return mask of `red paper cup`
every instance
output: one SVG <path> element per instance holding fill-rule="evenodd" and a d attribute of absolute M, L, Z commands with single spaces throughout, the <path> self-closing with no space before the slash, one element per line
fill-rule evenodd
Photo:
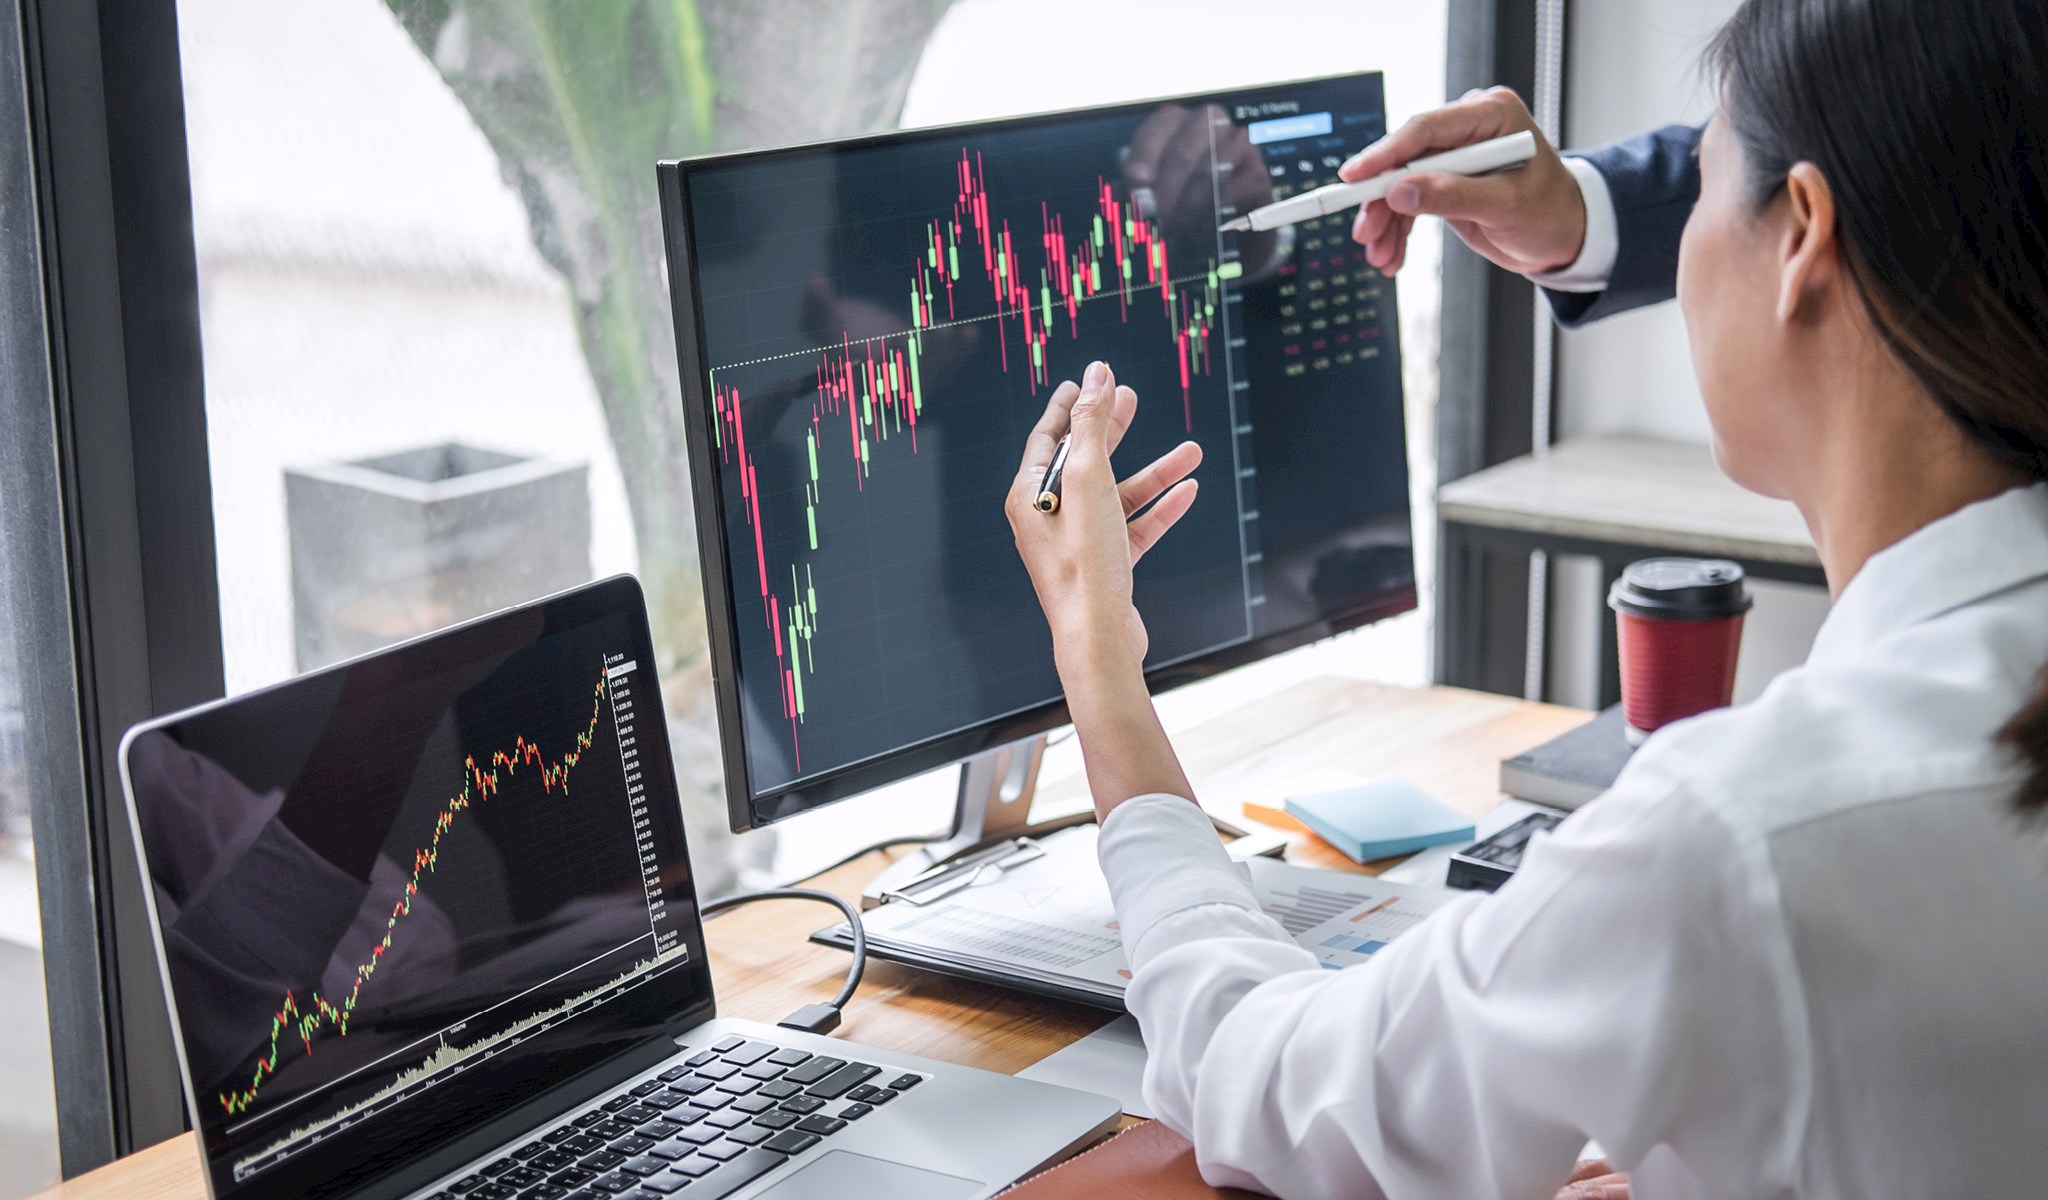
<path fill-rule="evenodd" d="M 1636 745 L 1665 724 L 1731 703 L 1744 614 L 1752 605 L 1741 566 L 1731 561 L 1683 558 L 1655 558 L 1630 564 L 1610 591 L 1609 604 L 1616 612 L 1622 699 L 1628 740 Z"/>

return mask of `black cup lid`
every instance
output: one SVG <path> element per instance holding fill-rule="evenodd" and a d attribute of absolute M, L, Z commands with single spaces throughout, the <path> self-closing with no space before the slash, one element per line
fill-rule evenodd
<path fill-rule="evenodd" d="M 1741 565 L 1727 560 L 1669 557 L 1640 560 L 1627 566 L 1609 592 L 1609 606 L 1619 611 L 1666 619 L 1696 620 L 1728 617 L 1747 612 L 1754 602 L 1744 582 L 1745 575 Z"/>

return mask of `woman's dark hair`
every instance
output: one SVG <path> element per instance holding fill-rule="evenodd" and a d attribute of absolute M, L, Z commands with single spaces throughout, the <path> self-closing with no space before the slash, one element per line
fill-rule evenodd
<path fill-rule="evenodd" d="M 1746 0 L 1713 41 L 1707 58 L 1722 87 L 1721 116 L 1747 160 L 1752 202 L 1760 208 L 1775 196 L 1795 163 L 1813 162 L 1830 188 L 1846 263 L 1879 336 L 1974 445 L 2039 480 L 2048 479 L 2048 3 L 2021 0 Z M 2029 771 L 2014 802 L 2024 810 L 2048 813 L 2048 667 L 2031 699 L 1998 735 Z"/>

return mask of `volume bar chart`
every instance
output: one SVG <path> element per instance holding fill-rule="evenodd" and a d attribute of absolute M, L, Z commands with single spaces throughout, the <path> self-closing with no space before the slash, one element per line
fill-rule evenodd
<path fill-rule="evenodd" d="M 437 1042 L 432 1053 L 416 1065 L 401 1072 L 370 1095 L 318 1120 L 292 1129 L 237 1164 L 237 1177 L 244 1180 L 288 1156 L 297 1148 L 312 1140 L 359 1122 L 451 1074 L 459 1072 L 492 1055 L 540 1035 L 604 1003 L 662 969 L 678 965 L 687 958 L 687 949 L 677 945 L 631 965 L 628 969 L 558 1003 L 499 1029 L 459 1044 L 446 1040 Z"/>

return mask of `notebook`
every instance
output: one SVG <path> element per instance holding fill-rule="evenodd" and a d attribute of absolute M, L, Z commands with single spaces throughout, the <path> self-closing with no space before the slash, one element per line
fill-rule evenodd
<path fill-rule="evenodd" d="M 922 905 L 896 899 L 862 914 L 870 954 L 932 970 L 1121 1011 L 1129 975 L 1118 924 L 1096 857 L 1097 826 L 1091 824 L 1064 829 L 1036 841 L 1045 853 L 1014 868 L 983 873 L 974 884 Z M 1445 888 L 1394 884 L 1367 875 L 1298 866 L 1262 857 L 1242 863 L 1260 907 L 1328 970 L 1359 965 L 1456 895 Z M 812 940 L 844 948 L 852 943 L 844 922 L 813 934 Z"/>
<path fill-rule="evenodd" d="M 1365 785 L 1290 797 L 1285 804 L 1286 811 L 1352 859 L 1361 863 L 1407 854 L 1441 844 L 1472 841 L 1476 831 L 1471 818 L 1436 801 L 1412 785 L 1398 780 L 1385 780 Z"/>
<path fill-rule="evenodd" d="M 1524 753 L 1502 761 L 1500 771 L 1501 790 L 1519 798 L 1564 809 L 1574 809 L 1609 789 L 1631 756 L 1633 748 L 1625 741 L 1622 708 L 1617 704 L 1601 712 L 1595 719 Z"/>

